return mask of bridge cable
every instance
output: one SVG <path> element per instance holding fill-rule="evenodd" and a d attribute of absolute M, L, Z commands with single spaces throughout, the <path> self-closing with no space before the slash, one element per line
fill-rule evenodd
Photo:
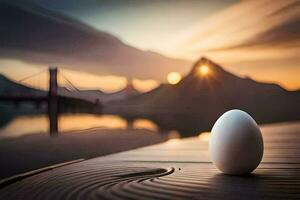
<path fill-rule="evenodd" d="M 76 91 L 81 91 L 66 77 L 60 70 L 59 72 L 63 79 L 67 81 L 67 82 L 71 87 L 72 88 Z"/>
<path fill-rule="evenodd" d="M 43 70 L 36 73 L 32 74 L 17 81 L 18 82 L 20 83 L 25 81 L 26 80 L 27 80 L 42 73 L 46 71 L 44 68 Z"/>

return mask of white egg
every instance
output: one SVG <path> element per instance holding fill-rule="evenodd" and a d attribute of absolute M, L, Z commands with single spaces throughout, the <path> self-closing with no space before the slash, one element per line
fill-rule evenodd
<path fill-rule="evenodd" d="M 235 175 L 244 174 L 252 172 L 259 164 L 262 158 L 264 148 L 262 135 L 260 130 L 257 124 L 251 116 L 245 112 L 240 110 L 231 110 L 224 113 L 215 123 L 212 129 L 211 134 L 210 142 L 209 146 L 210 156 L 213 163 L 219 170 L 226 174 L 230 174 Z"/>

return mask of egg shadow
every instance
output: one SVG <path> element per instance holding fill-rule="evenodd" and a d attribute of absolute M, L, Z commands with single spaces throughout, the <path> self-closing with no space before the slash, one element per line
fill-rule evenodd
<path fill-rule="evenodd" d="M 288 173 L 291 174 L 286 176 L 280 175 L 276 172 L 274 173 L 273 168 L 268 171 L 261 171 L 259 170 L 252 173 L 247 174 L 243 175 L 229 175 L 221 173 L 215 174 L 210 180 L 210 192 L 206 193 L 206 198 L 231 199 L 266 199 L 270 198 L 279 197 L 286 191 L 290 191 L 292 188 L 285 184 L 279 184 L 281 183 L 285 183 L 292 178 L 293 178 L 292 174 L 297 172 L 292 169 L 289 169 Z"/>

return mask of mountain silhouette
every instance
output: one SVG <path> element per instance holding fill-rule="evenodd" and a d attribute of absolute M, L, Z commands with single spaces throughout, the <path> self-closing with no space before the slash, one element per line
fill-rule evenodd
<path fill-rule="evenodd" d="M 2 97 L 17 96 L 33 96 L 37 97 L 46 96 L 48 93 L 44 91 L 26 86 L 18 83 L 12 80 L 1 74 L 0 75 L 0 98 Z M 0 128 L 1 128 L 5 126 L 18 115 L 26 113 L 27 114 L 39 112 L 34 109 L 33 111 L 31 106 L 17 106 L 12 102 L 0 101 Z"/>
<path fill-rule="evenodd" d="M 189 120 L 193 123 L 200 123 L 208 127 L 213 125 L 213 122 L 224 112 L 231 109 L 241 109 L 249 113 L 260 123 L 296 120 L 300 118 L 300 93 L 287 91 L 278 85 L 259 82 L 255 81 L 250 78 L 242 78 L 224 70 L 221 66 L 206 58 L 200 58 L 194 65 L 189 73 L 176 85 L 164 84 L 149 92 L 129 99 L 124 101 L 115 102 L 106 108 L 107 112 L 120 112 L 124 115 L 150 116 L 159 123 L 164 123 L 165 126 L 172 126 L 169 118 L 178 118 L 185 121 Z M 205 75 L 201 75 L 199 71 L 202 65 L 209 67 L 209 73 Z"/>
<path fill-rule="evenodd" d="M 104 92 L 100 90 L 81 90 L 71 91 L 64 87 L 59 87 L 58 92 L 60 95 L 65 96 L 86 100 L 93 102 L 99 101 L 103 104 L 106 104 L 111 101 L 122 100 L 141 94 L 141 92 L 140 92 L 134 88 L 134 85 L 133 85 L 131 80 L 128 80 L 126 86 L 122 89 L 118 91 L 110 93 Z"/>
<path fill-rule="evenodd" d="M 0 57 L 17 59 L 26 61 L 30 63 L 37 63 L 45 65 L 53 64 L 76 70 L 99 74 L 108 74 L 123 75 L 129 77 L 134 77 L 144 79 L 153 79 L 164 80 L 169 71 L 175 71 L 184 72 L 191 63 L 185 60 L 170 58 L 154 52 L 140 50 L 125 43 L 116 37 L 108 33 L 96 29 L 78 20 L 44 8 L 38 5 L 31 0 L 22 1 L 8 0 L 0 0 Z"/>
<path fill-rule="evenodd" d="M 30 96 L 28 95 L 35 96 L 46 96 L 47 94 L 46 92 L 41 90 L 29 87 L 22 84 L 20 84 L 14 81 L 9 79 L 5 76 L 1 74 L 0 75 L 0 96 Z"/>

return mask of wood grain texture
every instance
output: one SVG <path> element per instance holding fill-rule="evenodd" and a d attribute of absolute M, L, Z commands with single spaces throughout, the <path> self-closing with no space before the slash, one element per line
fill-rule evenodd
<path fill-rule="evenodd" d="M 118 199 L 300 199 L 300 123 L 288 123 L 262 126 L 265 148 L 265 152 L 262 163 L 252 174 L 245 176 L 230 176 L 220 173 L 210 162 L 207 150 L 208 146 L 208 137 L 197 137 L 179 140 L 172 140 L 161 144 L 89 160 L 61 167 L 20 180 L 0 189 L 0 199 Z"/>

